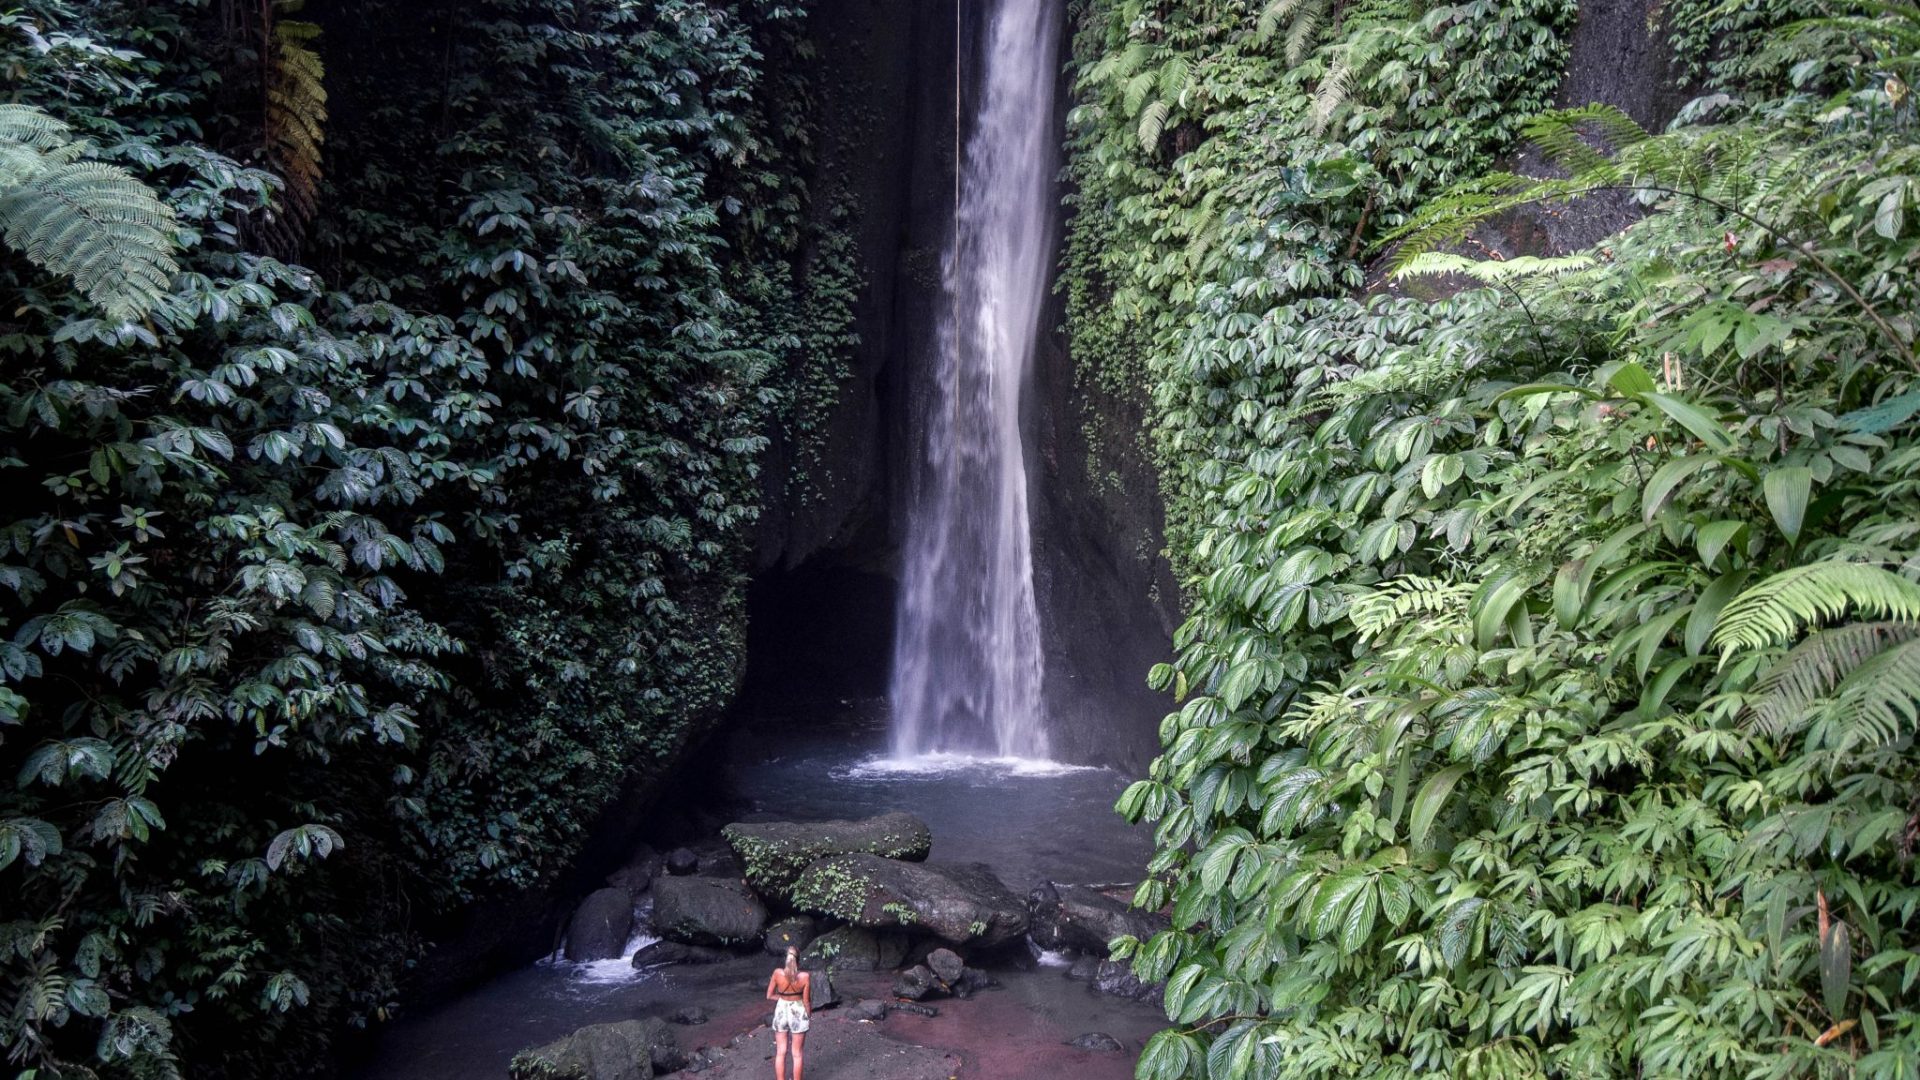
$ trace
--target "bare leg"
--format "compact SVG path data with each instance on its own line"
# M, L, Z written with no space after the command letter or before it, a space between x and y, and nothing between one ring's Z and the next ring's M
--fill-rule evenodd
M785 1032L776 1032L775 1080L785 1080L786 1074L786 1061L788 1053L790 1035ZM796 1059L796 1080L798 1080L798 1063Z
M803 1048L806 1037L805 1033L794 1033L792 1037L792 1055L793 1065L792 1080L803 1080L803 1065L804 1061Z

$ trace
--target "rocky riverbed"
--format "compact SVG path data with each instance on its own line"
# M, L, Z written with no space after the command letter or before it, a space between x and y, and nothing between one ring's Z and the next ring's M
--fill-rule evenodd
M1042 882L1022 894L985 863L933 860L934 833L915 815L893 812L862 819L817 821L743 820L699 841L666 851L643 848L578 905L556 958L408 1022L389 1035L368 1077L428 1080L490 1076L530 1080L646 1080L652 1076L765 1077L773 1051L764 983L787 945L798 946L816 985L814 1027L807 1043L808 1075L818 1080L942 1077L1126 1078L1145 1039L1164 1024L1155 987L1144 987L1105 955L1107 941L1120 934L1150 935L1164 920L1126 907L1122 887Z

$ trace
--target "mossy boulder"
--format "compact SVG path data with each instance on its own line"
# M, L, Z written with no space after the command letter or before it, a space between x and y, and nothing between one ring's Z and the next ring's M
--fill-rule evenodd
M670 1027L656 1018L588 1026L552 1043L518 1053L508 1067L512 1080L650 1080L659 1071L672 1071L685 1063Z
M896 812L865 819L812 822L735 823L724 828L723 835L743 864L747 881L763 896L789 899L793 884L807 868L822 859L842 854L864 854L906 861L924 860L931 851L932 836L927 824L909 814Z
M996 946L1017 940L1026 932L1029 918L1026 906L985 864L918 864L853 853L824 859L808 867L794 884L791 901L801 910L834 917L855 926L871 929L902 928L931 934L951 945Z
M838 971L869 971L890 970L900 965L906 957L909 943L905 934L895 930L878 931L843 925L831 930L810 942L801 955L801 964L811 970L822 967Z
M768 919L768 911L758 897L742 882L720 878L664 876L655 881L652 923L657 933L668 940L693 945L740 945L758 941Z

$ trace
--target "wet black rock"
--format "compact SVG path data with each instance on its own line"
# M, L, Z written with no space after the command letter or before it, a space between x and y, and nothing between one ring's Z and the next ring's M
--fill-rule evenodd
M811 822L735 823L727 826L722 833L744 866L747 880L761 895L787 898L794 883L807 868L821 859L837 855L859 853L910 861L924 860L930 851L932 839L928 825L911 815L897 812L866 819Z
M509 1067L511 1080L649 1080L659 1072L673 1072L686 1063L668 1026L658 1019L644 1019L584 1027L557 1041L516 1054Z
M813 1012L834 1007L839 1001L834 985L831 972L824 963L802 968L810 975L810 1006Z
M892 989L894 996L911 1001L918 1001L934 993L944 991L944 986L932 970L923 965L916 965L902 973L896 980Z
M995 946L1019 939L1027 931L1027 906L984 864L918 864L853 853L824 859L811 865L793 885L793 903L800 909L831 916L864 928L908 928L933 934L949 944Z
M905 1012L929 1018L937 1017L939 1011L936 1007L914 1002L898 1001L889 1005L889 1012Z
M886 1017L888 1010L887 1003L873 999L860 999L848 1007L847 1018L852 1021L879 1022Z
M742 882L718 878L669 876L657 879L654 886L653 926L662 937L672 941L700 945L736 945L757 941L767 921L768 912L758 897Z
M781 956L789 946L803 950L816 938L817 922L809 916L799 915L780 920L767 929L764 940L764 949L770 954Z
M624 888L637 896L650 888L652 879L660 873L663 867L663 857L650 846L642 845L630 855L626 864L609 875L606 880L609 886Z
M965 999L980 991L1000 987L998 980L982 970L970 967L964 969L960 976L950 984L950 991L954 996Z
M1100 962L1093 980L1093 988L1103 993L1139 1001L1158 999L1164 993L1164 984L1145 984L1134 975L1129 964L1109 960Z
M665 941L659 941L643 947L636 952L631 964L636 970L678 964L700 965L718 963L732 958L733 954L723 949Z
M1133 908L1124 902L1089 886L1047 883L1032 891L1028 896L1029 934L1039 948L1053 951L1072 950L1107 957L1109 941L1117 937L1129 935L1143 941L1170 926L1167 917Z
M905 959L908 943L905 935L897 931L877 931L854 927L838 927L815 939L804 949L801 959L802 965L811 969L817 965L823 965L837 971L868 971L889 970L898 966Z
M959 982L966 969L964 962L959 955L948 949L940 948L930 953L926 960L927 966L944 982L951 984Z
M634 919L632 894L624 888L608 887L589 894L577 908L568 928L564 955L569 959L577 961L616 958L623 955L626 943L632 935Z
M710 1018L708 1013L703 1009L697 1006L688 1006L675 1011L667 1017L669 1022L684 1026L696 1026L706 1024Z
M1124 1052L1125 1046L1111 1035L1098 1032L1091 1032L1079 1036L1070 1041L1068 1045L1087 1050L1107 1052Z
M1091 956L1084 956L1075 960L1065 973L1065 977L1072 980L1091 982L1096 978L1103 961L1097 957Z
M676 876L688 876L693 874L699 869L699 858L690 848L680 847L672 850L665 856L664 865L668 874Z

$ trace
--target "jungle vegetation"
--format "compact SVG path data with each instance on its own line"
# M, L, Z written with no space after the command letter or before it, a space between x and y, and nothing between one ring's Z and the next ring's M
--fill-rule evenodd
M1143 978L1164 981L1168 1021L1137 1065L1140 1077L1912 1077L1920 1074L1920 877L1912 857L1920 828L1920 366L1915 337L1920 141L1910 83L1920 62L1920 9L1904 3L1773 0L1658 4L1652 32L1674 49L1694 100L1662 131L1603 106L1553 107L1576 11L1570 0L1420 5L1397 0L1085 1L1077 6L1067 331L1084 375L1145 393L1190 616L1153 679L1175 697L1159 757L1118 808L1156 825L1159 852L1136 901L1172 910L1172 930L1121 946ZM1511 241L1530 220L1639 219L1595 246L1530 250Z
M552 881L628 776L664 766L732 690L740 661L744 543L761 495L755 460L772 431L803 436L850 332L848 245L809 208L811 126L801 6L767 0L334 0L22 1L0 14L0 224L6 308L0 334L0 1059L27 1078L283 1076L326 1071L332 1036L385 1015L435 913Z

